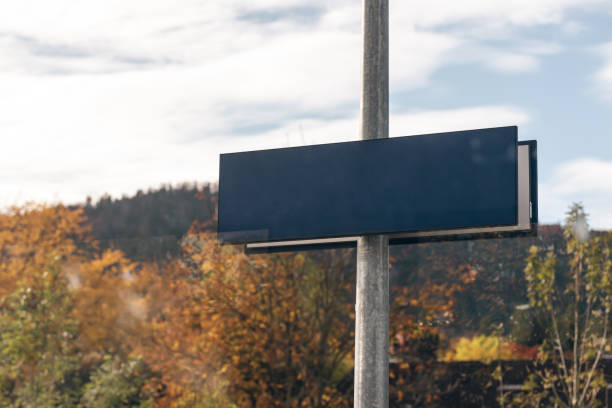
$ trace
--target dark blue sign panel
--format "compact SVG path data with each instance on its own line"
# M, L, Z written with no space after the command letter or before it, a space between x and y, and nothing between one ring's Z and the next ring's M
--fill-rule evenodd
M222 242L239 243L299 240L378 234L514 225L518 223L517 127L496 128L444 133L237 153L223 154L220 159L218 232Z

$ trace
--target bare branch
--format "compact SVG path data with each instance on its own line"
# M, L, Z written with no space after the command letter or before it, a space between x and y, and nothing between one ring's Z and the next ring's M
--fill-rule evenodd
M597 367L600 359L604 351L607 338L608 321L609 313L609 308L606 307L604 318L604 330L602 335L601 340L595 360L590 370L589 374L585 383L583 391L579 402L583 401L587 391L589 388L592 378Z

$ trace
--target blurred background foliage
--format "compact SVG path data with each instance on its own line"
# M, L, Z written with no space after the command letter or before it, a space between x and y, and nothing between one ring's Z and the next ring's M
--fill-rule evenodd
M107 196L73 207L30 204L0 212L0 407L352 407L355 252L348 249L246 257L240 248L219 245L215 238L216 187L209 185L183 185L152 190L114 200ZM524 269L531 245L556 254L558 285L568 285L568 258L562 226L541 226L537 238L447 242L391 247L391 297L390 384L392 407L451 406L461 400L464 406L486 406L497 399L496 361L534 362L550 328L550 318L529 305Z

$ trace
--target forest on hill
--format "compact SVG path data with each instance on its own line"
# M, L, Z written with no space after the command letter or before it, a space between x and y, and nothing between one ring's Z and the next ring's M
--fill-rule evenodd
M352 407L355 282L355 250L333 250L246 256L239 247L218 245L215 232L216 190L212 185L168 186L117 199L107 197L75 207L34 205L12 208L0 216L0 406L15 407ZM413 244L391 248L390 407L452 407L458 400L466 407L492 406L500 396L497 388L506 381L524 382L527 391L511 396L518 407L534 401L541 406L556 401L550 387L567 384L566 377L545 375L546 385L528 373L545 373L565 362L567 348L580 344L581 371L595 358L594 370L578 374L575 384L562 391L562 399L580 392L586 402L594 400L605 383L599 357L610 348L605 329L602 343L594 332L607 327L612 299L611 232L592 232L587 240L578 239L573 228L585 218L581 206L571 207L566 225L541 226L536 237ZM549 341L553 333L561 333L556 344ZM580 337L569 337L576 327Z
M93 238L104 248L114 247L120 249L132 259L145 260L155 260L177 255L179 251L179 241L187 232L194 222L212 229L217 228L214 224L217 194L215 185L207 184L186 183L177 186L167 185L144 192L140 190L133 196L125 196L114 199L108 195L104 195L94 203L89 197L85 204L81 206L92 229Z

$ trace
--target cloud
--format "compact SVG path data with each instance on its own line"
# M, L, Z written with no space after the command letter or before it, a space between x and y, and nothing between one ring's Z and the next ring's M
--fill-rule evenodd
M532 71L538 68L539 62L534 56L511 53L500 53L491 60L493 61L485 63L490 67L501 72L521 72Z
M612 98L612 41L595 47L595 52L604 59L603 66L595 73L594 77L598 88L598 93L603 97L607 99Z
M612 183L609 182L612 180L612 162L608 162L593 158L578 159L565 163L557 168L556 175L564 183L556 185L555 192L562 194L583 194L603 192L612 194Z
M540 55L547 53L555 53L559 51L560 47L550 43L545 50L543 45L520 44L522 46L506 47L495 47L487 45L483 45L472 42L464 42L449 53L446 58L449 64L470 64L482 66L492 71L504 74L520 74L538 70L540 66Z
M21 0L4 3L0 15L0 93L11 97L0 98L0 195L5 205L30 199L78 201L107 192L118 195L165 182L216 179L219 152L244 150L292 144L347 140L358 138L357 120L360 88L361 3L350 0L183 0L179 6L172 0L97 1L59 0L48 2ZM507 48L517 27L564 23L567 9L598 1L554 0L499 2L468 0L459 7L445 1L393 2L391 13L391 91L404 92L428 85L433 72L448 64L478 64L499 72L522 73L538 69L540 56L555 51L555 45L521 41L518 46ZM525 123L529 116L516 106L482 106L461 109L396 113L391 120L392 134L397 135ZM490 38L506 40L501 46L489 42Z
M425 86L429 83L429 78L431 74L444 65L447 55L461 44L461 40L454 38L450 35L418 30L410 26L395 25L390 27L390 87L395 92L404 91Z
M397 12L425 27L438 27L444 25L461 23L470 26L478 24L489 29L496 27L506 30L516 26L529 27L546 24L558 24L562 23L568 10L579 7L585 7L606 3L606 0L516 0L503 2L480 0L466 0L461 2L460 6L448 2L444 0L417 0L393 5L397 7Z
M453 46L440 64L475 64L502 74L513 74L531 72L539 69L541 57L561 52L563 48L560 44L552 42L538 42L533 40L530 35L524 35L522 30L537 27L556 27L564 33L577 33L580 27L578 22L567 19L568 11L578 8L587 8L606 4L606 0L536 0L522 0L502 2L474 0L462 1L460 7L452 7L446 0L419 0L394 4L391 16L391 25L403 27L410 25L417 31L434 32L438 35L445 36L453 41Z
M390 133L395 136L400 135L421 134L452 131L494 127L523 125L529 122L529 117L526 112L518 108L510 106L481 106L446 110L430 110L414 111L399 115L393 115L390 120Z
M413 110L390 115L390 137L404 136L461 130L502 126L521 125L527 124L530 119L527 113L519 108L508 106L477 106L472 107L453 109L425 110ZM318 119L299 119L288 122L280 128L258 134L240 138L234 138L232 142L225 146L223 152L244 151L278 147L287 147L359 140L359 119L356 115L346 118L326 120Z
M567 35L572 36L579 34L586 31L587 29L586 25L580 22L572 20L569 20L562 24L562 29L563 33Z
M591 227L608 229L612 228L612 186L612 162L593 158L582 158L566 162L556 167L551 178L540 183L540 213L545 215L544 222L561 222L565 217L565 213L572 202L582 202L590 216Z
M222 1L200 0L183 0L178 8L172 0L108 1L90 1L60 0L42 3L34 0L8 1L0 15L0 54L4 69L51 74L80 72L89 73L143 69L158 64L206 64L215 59L258 48L296 31L308 34L338 31L356 36L359 44L361 3L345 0L283 0L226 0ZM413 62L435 69L437 65L428 61L437 57L438 44L425 36L435 34L443 43L440 47L445 48L453 38L478 42L498 37L513 38L515 28L554 24L567 24L564 15L568 9L604 3L599 0L518 0L510 2L494 2L482 0L463 1L460 7L451 7L446 0L418 1L393 3L391 11L392 47L396 47L398 60L408 54ZM516 57L511 62L499 65L526 65ZM352 50L358 54L359 46Z
M139 117L147 112L136 113L138 118L126 129L120 129L115 121L129 123L109 115L121 115L125 107L121 105L115 110L103 108L104 115L96 118L95 112L74 112L74 126L84 132L80 139L64 138L59 133L51 137L43 131L50 123L43 121L37 125L42 135L35 142L36 148L31 152L31 141L12 139L8 149L0 152L0 179L5 180L0 186L1 205L13 204L29 200L46 201L82 202L88 194L95 198L106 192L116 196L135 193L139 189L165 182L176 183L186 181L216 181L218 176L218 158L220 153L353 140L359 139L358 115L346 118L328 119L292 119L273 129L252 134L203 138L191 143L178 143L167 137L166 132L171 127L158 112L152 112L148 122ZM529 119L526 113L517 108L501 106L482 106L452 110L413 111L391 115L390 119L391 135L395 136L526 123ZM132 102L128 99L124 106L129 107ZM24 172L20 177L14 169ZM26 128L25 133L36 132Z
M311 6L302 5L304 6L282 7L267 9L250 10L240 13L237 17L237 19L262 24L262 23L267 24L284 20L294 20L303 24L314 23L320 18L323 11L322 8Z

